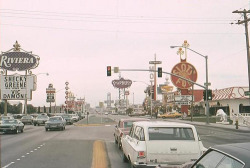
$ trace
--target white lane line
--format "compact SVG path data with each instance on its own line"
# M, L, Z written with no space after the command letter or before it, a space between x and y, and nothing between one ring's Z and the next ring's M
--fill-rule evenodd
M41 148L39 147L38 147L39 149Z
M15 163L16 162L12 162L7 165L1 168L6 168Z
M20 161L22 159L19 158L16 160Z
M26 153L28 155L31 153Z
M24 154L22 157L23 158L25 158Z
M32 153L35 151L30 151Z
M38 149L33 149L36 151Z

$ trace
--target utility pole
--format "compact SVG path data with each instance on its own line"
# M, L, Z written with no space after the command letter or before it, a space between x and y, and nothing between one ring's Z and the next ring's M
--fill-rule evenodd
M235 24L241 24L245 23L245 27L246 41L247 54L248 66L248 76L249 84L249 88L248 92L250 89L250 55L249 46L249 42L248 27L248 21L250 21L250 18L247 17L247 13L250 13L250 10L247 11L245 8L243 11L239 11L237 10L232 12L232 13L236 13L243 14L244 18L244 20L240 21L239 19L238 22ZM250 99L250 94L249 97Z

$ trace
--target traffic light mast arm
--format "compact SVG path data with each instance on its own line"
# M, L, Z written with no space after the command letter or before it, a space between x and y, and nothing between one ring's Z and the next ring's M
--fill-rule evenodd
M206 86L204 86L195 82L193 82L193 81L178 75L171 73L162 71L162 73L172 75L182 79L193 84L201 87L205 89L206 89ZM159 71L144 69L119 69L119 71L144 71L153 72L157 72Z

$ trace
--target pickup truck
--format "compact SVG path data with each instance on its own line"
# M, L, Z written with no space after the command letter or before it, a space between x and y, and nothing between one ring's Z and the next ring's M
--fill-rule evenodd
M128 135L122 137L121 141L123 149L123 161L130 163L131 167L137 168L144 167L155 167L159 165L163 166L176 165L181 165L185 163L197 160L207 149L203 145L200 139L194 126L189 124L179 123L174 122L156 121L143 121L141 122L134 122L132 127Z

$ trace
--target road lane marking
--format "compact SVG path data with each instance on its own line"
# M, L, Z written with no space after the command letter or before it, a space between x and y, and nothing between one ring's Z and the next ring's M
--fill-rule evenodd
M12 162L7 165L1 168L6 168L15 163L16 162Z
M106 147L104 142L99 140L97 141L95 141L93 145L93 152L92 167L90 168L108 168L108 157Z

